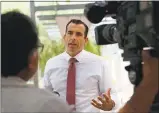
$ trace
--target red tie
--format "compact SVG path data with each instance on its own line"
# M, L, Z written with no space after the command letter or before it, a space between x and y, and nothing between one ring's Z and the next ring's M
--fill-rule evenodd
M66 99L69 105L75 105L75 90L76 86L75 85L76 77L76 73L75 62L76 62L78 61L74 58L70 58L69 63L70 63L68 71L67 82L67 92Z

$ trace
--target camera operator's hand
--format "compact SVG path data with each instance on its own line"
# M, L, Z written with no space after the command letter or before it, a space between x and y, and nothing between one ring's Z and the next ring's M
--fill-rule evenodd
M115 102L111 99L111 95L110 94L111 89L110 87L104 95L103 93L103 97L105 98L103 98L99 96L98 99L101 103L100 103L93 99L91 103L93 106L97 108L105 111L109 111L113 109L112 108L115 106Z
M157 88L159 87L158 85L159 69L159 65L158 67L159 63L159 59L155 58L150 56L149 51L145 50L143 50L142 55L143 60L144 64L143 65L143 82L146 84L150 84L153 88Z
M142 53L142 58L144 63L143 66L143 78L140 84L136 88L134 92L134 93L129 101L125 104L123 108L120 109L118 113L148 113L151 107L154 100L155 95L157 94L159 85L158 86L159 68L159 59L155 58L150 56L149 51L145 50L143 50Z

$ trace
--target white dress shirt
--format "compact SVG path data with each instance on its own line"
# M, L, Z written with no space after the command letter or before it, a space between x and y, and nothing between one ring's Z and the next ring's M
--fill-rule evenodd
M110 45L106 45L102 46L101 51L101 55L107 57L107 58L109 62L109 67L111 67L111 76L115 76L113 77L117 80L115 80L116 88L120 98L122 106L124 106L126 103L131 97L133 95L134 85L130 82L128 73L125 68L125 66L127 66L131 63L128 61L123 61L123 57L122 56L123 50L120 49L118 45L119 44L112 44Z
M58 96L54 94L50 93L50 91L47 91L43 89L36 88L32 86L27 85L23 80L17 77L10 77L6 78L2 78L2 87L1 91L2 95L1 100L2 98L1 105L1 112L4 113L8 112L9 113L44 113L50 112L48 113L61 112L69 112L70 110L69 106Z
M79 112L99 112L100 110L91 105L91 101L92 99L96 99L100 94L100 93L104 93L106 92L108 88L112 88L111 93L112 98L115 102L116 105L111 112L113 112L118 109L120 105L120 101L118 97L117 93L113 84L113 78L110 74L108 64L107 66L107 61L101 57L91 53L84 50L74 57L79 61L75 64L76 66L76 111ZM61 54L48 60L48 61L45 68L44 75L44 87L50 90L51 91L57 91L64 100L66 100L66 96L67 78L69 63L69 59L72 57L65 52Z

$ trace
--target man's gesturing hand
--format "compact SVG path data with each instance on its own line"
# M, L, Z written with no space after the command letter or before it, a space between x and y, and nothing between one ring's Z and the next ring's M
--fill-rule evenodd
M112 110L112 109L115 105L114 101L111 99L111 95L110 94L111 89L110 87L104 95L103 93L104 98L103 98L99 96L98 99L101 103L100 103L93 99L91 103L93 106L97 108L105 111L109 111Z

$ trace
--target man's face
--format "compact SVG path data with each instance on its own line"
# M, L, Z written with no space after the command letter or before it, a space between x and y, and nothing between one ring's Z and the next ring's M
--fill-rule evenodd
M85 35L85 26L82 24L78 24L70 23L67 28L67 30L64 37L64 41L67 54L68 53L72 56L74 56L78 54L81 50L83 50L85 45L88 40L88 39Z

